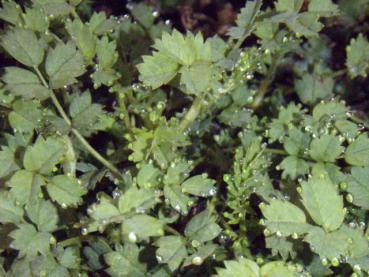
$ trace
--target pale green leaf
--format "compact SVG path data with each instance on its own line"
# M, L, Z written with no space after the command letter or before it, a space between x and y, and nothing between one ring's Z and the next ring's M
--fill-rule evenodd
M7 148L3 148L1 152L0 150L0 178L4 177L8 175L19 168L15 160L15 157L13 152L10 148L6 147Z
M297 274L296 267L288 267L285 262L279 261L273 261L275 262L270 262L262 266L260 270L260 276L281 277L293 277L297 276Z
M47 201L40 199L39 201L35 201L28 205L27 206L27 213L28 217L37 225L38 232L39 231L51 232L57 229L58 220L59 220L57 211L54 205L49 201Z
M313 176L306 182L302 183L302 190L301 194L303 203L305 207L314 221L316 223L322 226L327 231L332 231L338 229L342 223L345 215L345 211L343 208L343 201L336 188L328 176L327 173L322 171L319 175L318 172L314 172Z
M189 239L193 241L195 240L199 242L204 242L212 240L218 236L221 231L221 229L219 225L215 223L215 218L210 214L209 210L205 210L191 218L191 219L187 224L185 230L185 236Z
M358 76L366 77L368 72L369 66L369 43L366 37L361 34L359 34L357 38L351 38L350 43L346 48L346 52L347 56L346 65L349 71L349 74L352 79Z
M240 258L237 260L224 261L225 268L217 268L217 275L220 277L260 277L260 270L258 265L253 261L244 258Z
M32 101L28 101L18 100L13 103L13 111L10 112L8 116L11 127L17 131L23 132L28 133L26 132L31 132L38 127L39 127L42 116L42 112L40 108L39 104L35 103Z
M46 14L52 16L60 16L67 15L72 12L73 8L70 4L68 4L66 0L32 0L35 4L37 7L41 7Z
M15 201L8 192L2 190L1 192L0 190L0 222L5 224L6 223L15 223L15 224L19 223L23 221L23 208L20 206L16 205Z
M267 220L266 222L266 226L270 231L274 233L279 232L284 236L288 236L294 233L301 234L308 232L310 228L309 224L306 223L306 218L304 212L299 208L293 204L287 201L277 200L271 200L270 204L265 206L261 209L264 216Z
M185 93L197 95L204 92L210 85L212 78L213 70L212 65L208 62L198 61L189 66L183 66L180 71L181 75L181 82L186 88Z
M103 36L100 40L97 41L97 55L99 66L102 69L108 69L112 67L116 62L118 58L118 54L116 51L116 42L114 41L109 42L109 40L107 36Z
M94 34L98 35L102 35L107 33L111 31L116 27L117 23L117 22L112 19L107 19L106 15L103 11L98 13L93 13L92 15L89 23L90 29Z
M162 222L156 218L143 214L139 214L131 217L125 220L122 224L122 231L123 235L129 236L129 234L134 234L138 240L143 240L155 236L162 236L164 233L163 226L163 222Z
M20 96L25 99L29 99L36 98L40 100L43 100L49 97L49 93L48 89L43 86L36 75L30 71L17 67L6 67L4 77L3 75L3 80L6 84L5 88L9 91L16 96Z
M120 213L118 209L111 198L104 195L102 197L101 195L99 202L91 206L88 211L89 215L94 219L98 221L103 222L104 220L108 220L115 217L120 215Z
M182 188L182 192L188 193L194 195L204 197L213 196L216 192L216 190L214 186L215 182L214 180L210 179L205 175L198 175L190 178L183 182L181 186Z
M185 243L181 237L177 236L166 236L162 237L155 243L158 248L156 252L156 257L160 257L159 263L168 264L169 268L173 271L175 271L186 257L187 255L187 251L185 245Z
M283 170L282 177L283 178L289 177L294 180L295 179L299 176L302 176L309 173L309 165L306 161L295 156L289 156L285 158L284 158L280 164L280 168Z
M156 204L157 200L155 194L153 190L143 189L139 189L135 187L132 187L126 191L119 199L118 203L119 211L122 213L127 213L133 210L137 212L141 212L143 211L151 208Z
M349 145L346 150L345 155L345 161L350 164L356 166L369 166L369 139L367 135L368 134L361 134L358 138L351 143Z
M310 149L309 153L312 158L317 161L328 162L334 162L340 155L343 151L344 147L341 146L341 143L338 137L330 135L322 135L321 137L313 139L310 145Z
M338 6L331 1L333 0L311 0L308 7L308 11L317 13L323 16L329 16L338 14L339 12Z
M32 8L30 9L26 9L26 11L23 16L25 24L27 28L37 32L43 33L47 32L47 31L49 27L49 21L45 14L40 10L36 8Z
M74 205L78 204L82 199L81 197L86 193L86 190L80 183L76 178L63 175L54 176L51 180L51 182L47 184L47 190L51 198L58 203L63 206L67 206Z
M0 19L1 19L10 23L17 26L19 24L22 22L22 12L20 7L16 2L10 1L3 1L2 3L2 7L0 10Z
M295 87L298 95L300 99L304 104L308 104L310 105L315 104L319 100L324 99L331 96L333 90L334 82L332 78L324 78L309 74L305 74L301 79L295 81Z
M47 55L45 67L46 67L46 73L48 74L51 86L55 89L63 87L74 83L78 80L75 79L80 76L85 72L85 68L83 58L80 52L76 48L74 44L70 42L66 43L68 44L60 43L54 48L49 50Z
M179 212L180 212L186 215L188 212L188 207L190 203L192 200L182 192L181 187L178 185L168 185L168 184L164 186L164 195L167 200L172 207Z
M137 175L137 184L142 188L150 188L157 185L159 183L159 179L161 174L160 170L155 167L151 164L144 164L140 169Z
M276 10L280 12L298 12L301 8L303 4L304 1L302 0L278 0L275 4Z
M348 182L348 189L347 187L348 192L352 195L354 204L367 210L369 209L369 167L360 168L358 167L352 167L351 172L352 177Z
M39 41L33 31L19 28L15 28L3 35L1 41L2 45L7 52L14 58L21 63L28 66L32 67L36 67L43 61L44 53L44 44Z
M55 165L59 162L65 151L65 147L62 141L56 138L52 137L48 137L46 140L41 137L39 137L34 145L27 147L24 157L23 163L26 170L35 172L39 172L41 174L49 174L53 169Z

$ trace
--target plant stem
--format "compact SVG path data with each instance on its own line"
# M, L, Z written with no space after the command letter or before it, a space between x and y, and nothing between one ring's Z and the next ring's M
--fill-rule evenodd
M77 129L72 128L72 123L68 116L65 112L59 101L53 91L48 84L40 71L37 67L34 67L34 69L41 81L44 86L49 89L52 101L59 113L67 124L67 125L71 127L72 132L89 153L99 161L113 173L117 177L121 178L121 175L119 171L116 167L97 152L80 133Z
M279 149L270 148L266 148L265 147L264 152L273 154L282 155L289 155L285 150Z
M255 99L252 105L251 104L251 108L255 110L256 109L261 105L265 95L267 93L268 89L274 78L280 56L277 53L276 56L274 56L270 67L266 77L262 82L260 86L258 94Z
M182 236L178 231L171 227L167 225L165 225L164 228L166 231L174 235L181 236Z
M203 102L203 101L202 97L198 96L194 101L190 109L182 120L180 124L180 129L184 131L185 130L186 130L191 123L196 119L199 114L200 113Z

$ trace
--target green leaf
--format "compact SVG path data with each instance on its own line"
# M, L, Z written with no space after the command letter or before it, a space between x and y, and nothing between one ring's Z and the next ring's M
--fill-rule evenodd
M103 36L100 40L97 41L97 55L99 66L102 69L108 69L112 67L116 62L118 58L118 54L116 51L116 45L115 41L113 41L109 42L109 40L107 36Z
M255 1L247 1L245 7L241 9L236 19L237 27L234 27L230 28L229 33L230 36L236 39L239 39L249 32L251 32L254 26L253 25L260 11L262 1L257 0Z
M288 267L284 262L280 261L273 261L275 262L270 262L262 266L260 270L260 276L266 276L277 277L281 276L286 277L293 277L297 275L296 269L295 268L297 267Z
M350 164L356 166L369 166L369 139L367 135L368 134L361 134L356 140L349 144L349 145L346 150L345 155L345 161Z
M107 129L110 125L110 121L104 122L106 115L103 109L102 105L94 103L92 101L91 95L89 91L85 91L84 93L79 94L75 93L72 97L71 103L69 107L69 113L72 119L72 123L75 128L78 129L83 136L90 136L98 131Z
M67 44L59 43L54 49L50 49L47 55L45 66L46 68L46 73L48 74L51 86L55 89L70 85L76 82L76 78L80 76L85 72L85 68L83 58L80 52L76 48L72 42L68 42Z
M210 85L212 79L213 71L212 65L208 62L198 61L189 66L185 66L180 70L181 76L181 84L185 85L186 89L185 92L189 94L199 95L200 93L204 93L205 91Z
M190 178L183 182L181 186L182 188L182 192L188 193L194 195L204 197L213 196L216 192L216 188L214 187L215 181L211 179L208 179L206 175L198 175Z
M215 218L213 218L208 210L205 210L191 218L191 219L187 224L185 230L185 236L189 239L193 241L204 242L212 240L218 236L222 229L215 222Z
M340 256L345 254L348 246L348 237L342 232L340 230L328 233L323 230L324 229L318 228L313 228L307 235L304 240L309 243L311 248L315 250L313 251L318 254L322 259L326 258L331 260L335 258L339 259Z
M95 56L96 50L96 40L91 31L88 25L82 23L82 21L78 19L75 19L75 20L67 22L66 27L73 40L75 41L78 47L87 61L92 61L93 57Z
M3 1L2 3L2 7L0 10L0 19L1 19L10 23L16 26L22 22L22 16L21 18L22 12L20 7L16 2L10 1Z
M4 77L3 75L3 80L6 84L5 88L10 91L14 95L23 97L25 99L29 99L36 98L40 100L43 100L49 97L49 93L48 89L43 86L36 75L30 71L17 67L6 67Z
M339 12L338 6L335 4L330 0L311 0L308 7L308 11L311 12L317 13L323 16L330 16L338 14Z
M187 252L184 241L181 237L177 236L166 236L162 237L155 243L158 248L156 252L156 256L159 263L168 264L170 270L175 271L186 257L187 256Z
M50 233L44 232L39 232L30 224L25 223L17 226L18 228L10 233L9 235L13 240L10 246L14 249L19 250L18 258L26 256L30 260L34 258L39 253L45 256L49 251L49 241L51 237Z
M182 266L199 265L200 262L200 265L218 249L217 245L210 242L197 248L197 251L190 256L187 257L184 262Z
M347 108L344 103L339 102L335 101L324 102L322 101L314 107L313 112L313 118L316 122L326 117L328 117L336 119L346 119Z
M309 224L306 223L306 218L304 212L299 208L290 202L278 200L271 200L270 204L265 206L261 209L264 216L267 220L266 222L266 226L270 231L274 233L279 232L284 236L288 236L294 233L301 234L308 232L310 228Z
M144 164L140 169L137 175L137 184L142 188L150 188L157 185L161 174L160 170L155 167L151 164Z
M89 23L90 29L94 34L98 35L102 35L112 31L116 26L118 24L112 19L107 19L106 15L103 11L98 13L93 13L92 15Z
M302 6L304 1L302 0L278 0L277 3L275 3L276 10L280 12L299 12Z
M94 219L98 221L103 222L104 220L108 220L115 217L120 215L120 213L118 209L113 203L112 199L111 198L104 195L100 198L100 199L98 203L91 206L88 211L89 215Z
M25 170L18 170L12 177L9 181L10 192L19 204L22 205L30 203L38 198L41 191L41 186L43 185L43 181L41 177L30 172Z
M52 137L48 137L46 140L41 137L39 137L34 145L27 147L24 157L23 163L26 170L34 172L38 172L41 174L49 174L53 169L55 165L59 162L65 151L65 147L62 141L56 138Z
M44 33L48 31L49 25L49 21L45 14L40 10L36 8L31 8L33 9L26 9L26 11L23 15L24 21L27 28L32 30L36 32Z
M118 251L111 252L104 254L104 259L109 267L106 271L110 276L115 277L127 277L132 276L139 277L143 277L147 276L145 266L139 262L139 250L137 246L133 244L126 243L123 249L118 249Z
M150 6L144 3L136 3L138 4L134 4L131 10L131 13L136 20L145 28L148 29L153 25L155 18L153 15L153 8Z
M333 79L329 77L325 78L319 77L315 75L310 74L306 74L300 79L295 82L295 87L298 95L302 103L311 105L316 103L318 100L327 98L327 97L331 96L333 90L334 84Z
M260 277L260 270L257 264L253 261L244 258L239 258L236 262L236 260L224 261L225 268L217 268L217 273L219 277L240 277L244 276L253 277Z
M341 142L338 137L330 135L322 135L321 137L313 139L310 145L310 149L309 153L312 158L317 161L330 162L334 162L340 155L344 150L344 147L341 146Z
M302 190L301 194L303 203L314 222L322 226L327 231L332 231L338 229L342 223L345 216L345 211L343 208L343 202L342 198L338 193L336 188L328 176L326 172L321 172L319 175L318 172L314 172L312 177L306 182L302 183Z
M146 189L139 189L135 187L132 187L126 191L119 199L118 203L119 211L122 213L127 213L131 211L133 209L137 212L141 212L151 208L156 204L157 200L154 191Z
M1 43L5 50L14 58L21 63L28 66L33 67L38 67L43 60L44 54L44 44L39 41L33 31L19 28L14 28L13 30L9 31L4 35L2 36Z
M15 223L15 224L19 223L23 221L23 209L22 207L15 204L15 201L8 192L1 190L0 193L0 222L4 224L7 223Z
M122 231L123 235L126 235L130 237L133 233L136 239L143 240L155 236L162 236L164 233L163 226L163 222L162 222L156 218L143 214L138 214L140 215L135 215L125 220L122 225Z
M188 212L188 207L191 201L191 198L190 198L183 193L180 186L178 185L165 185L164 188L164 195L167 200L172 207L177 211L183 213L185 216Z
M294 248L294 244L291 240L284 237L280 237L276 235L273 235L265 237L266 248L271 249L272 255L275 256L279 255L284 259L282 260L286 260L290 258L294 259L295 258L297 254L295 249Z
M288 136L285 138L284 143L284 148L288 154L292 155L296 155L302 154L309 145L310 137L298 129L294 128L290 130L289 129Z
M367 210L369 209L369 167L360 168L358 167L352 167L351 172L352 178L349 178L347 191L352 195L354 204Z
M31 132L39 126L42 116L42 112L39 108L39 104L32 101L28 101L18 100L13 103L13 111L9 115L9 122L12 128L13 128L17 131L23 132L28 133L26 132Z
M86 193L86 190L80 183L76 178L63 175L59 175L52 178L50 183L47 184L47 190L49 194L52 199L60 204L60 205L65 206L77 205L82 199L81 197Z
M62 253L59 254L58 257L57 257L60 264L61 265L67 268L72 269L78 269L80 265L80 258L79 249L75 247L69 247L64 249L63 249Z
M139 79L145 84L152 87L154 89L156 89L163 85L168 83L174 78L177 73L178 67L178 63L172 59L160 53L155 53L151 56L143 56L143 63L137 65L140 74Z
M350 43L346 48L346 52L347 56L346 65L349 71L350 78L354 78L358 76L366 77L368 72L369 64L369 43L367 39L360 33L357 38L351 38Z
M51 16L60 16L67 15L72 12L73 8L72 6L68 4L65 0L34 0L31 2L34 2L36 7L41 7L45 13Z
M294 180L295 179L299 176L302 176L309 173L309 165L306 161L295 156L289 156L285 158L284 158L280 164L280 168L283 170L282 177L283 178L289 177Z
M10 148L6 147L7 148L3 148L1 152L0 150L0 178L4 177L10 174L19 168L15 160L15 157L13 152Z
M38 201L36 201L27 206L27 213L28 217L37 225L38 232L39 231L51 232L57 229L57 225L58 221L59 220L57 211L53 204L49 201L46 201L41 199Z

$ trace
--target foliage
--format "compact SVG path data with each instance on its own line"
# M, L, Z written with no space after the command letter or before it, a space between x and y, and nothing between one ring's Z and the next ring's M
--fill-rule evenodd
M0 79L0 235L0 276L114 276L233 276L367 276L369 272L369 247L367 222L369 206L369 125L364 117L366 110L356 113L356 102L366 98L369 66L369 44L367 36L368 0L309 0L247 1L225 38L189 32L183 33L164 23L155 7L142 2L128 3L128 15L117 17L95 11L90 1L68 0L46 0L22 1L21 5L11 0L2 2L1 58L4 64Z

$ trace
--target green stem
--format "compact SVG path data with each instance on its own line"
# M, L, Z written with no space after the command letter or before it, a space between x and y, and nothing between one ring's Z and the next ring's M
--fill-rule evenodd
M281 149L266 148L265 147L264 152L273 154L282 155L289 155L286 151Z
M280 56L277 54L275 55L273 59L270 67L266 77L262 82L260 86L258 94L255 99L252 105L251 104L251 108L255 110L256 109L261 105L264 99L265 95L268 91L268 89L274 78Z
M123 119L124 122L129 132L132 128L129 115L124 99L124 96L123 98L119 92L118 94L117 92L116 97L118 100L118 104L120 108L123 113L124 118Z
M59 113L67 124L67 125L71 127L72 132L86 149L89 153L99 161L113 173L118 177L120 178L122 177L118 169L112 164L97 152L79 132L78 130L72 127L72 123L68 116L65 112L64 110L53 91L49 86L39 69L35 66L34 69L41 81L44 86L49 89L52 101Z
M167 225L165 225L164 228L166 231L174 235L181 236L182 236L178 231L171 227Z
M203 101L202 97L197 97L193 103L190 109L182 120L180 124L180 129L183 130L183 131L187 129L190 124L196 119L199 114L200 113L203 102Z

